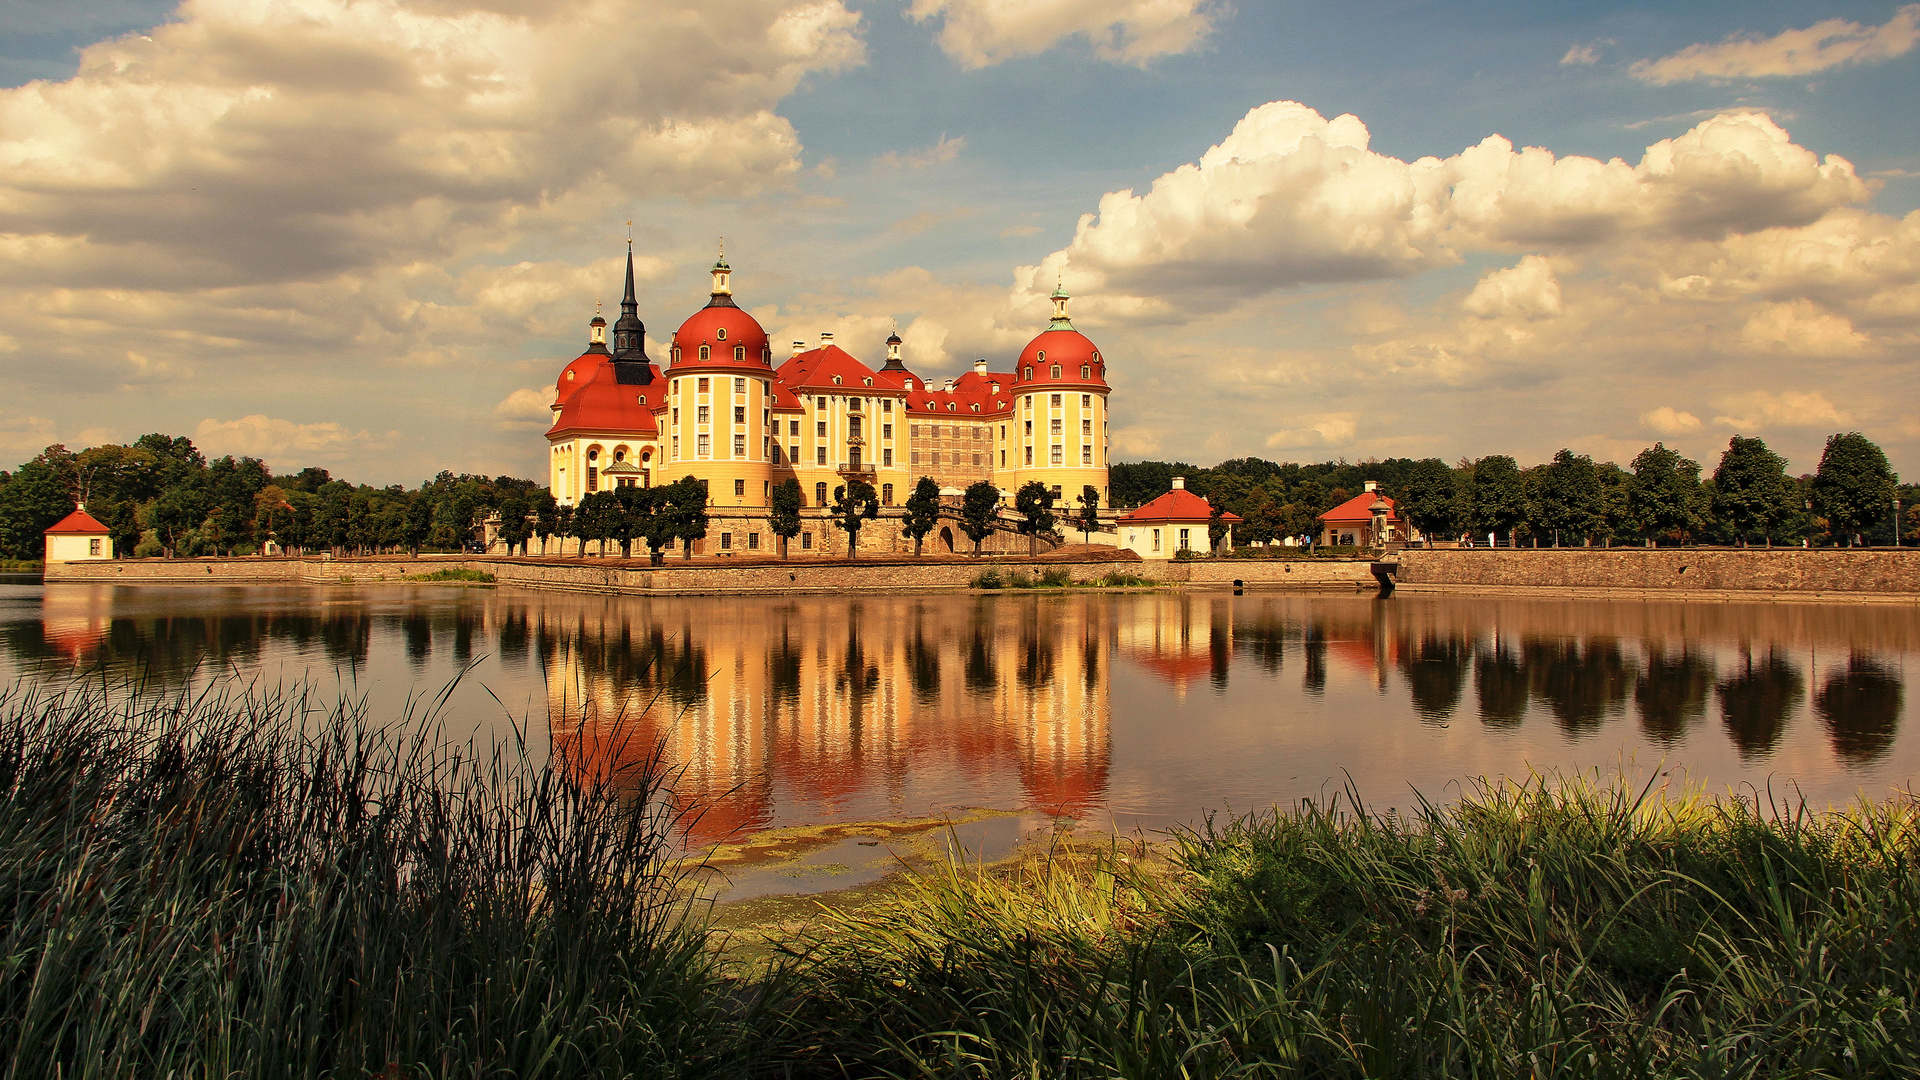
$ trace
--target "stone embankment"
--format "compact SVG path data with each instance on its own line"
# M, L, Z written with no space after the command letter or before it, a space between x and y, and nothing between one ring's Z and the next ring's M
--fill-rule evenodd
M978 559L950 556L870 558L851 562L836 559L750 560L672 557L656 568L643 559L485 556L380 557L345 559L320 558L148 559L53 564L46 572L47 582L214 585L266 584L311 585L393 582L438 570L460 568L490 573L500 585L554 591L684 595L885 592L964 589L989 569L1005 578L1021 571L1032 576L1065 569L1076 582L1092 582L1117 572L1159 583L1205 588L1274 588L1355 592L1376 590L1377 584L1366 560L1140 561L1127 552L1062 550L1034 559Z
M1758 601L1920 602L1920 549L1818 549L1569 548L1563 549L1517 549L1405 550L1397 556L1396 584L1400 591L1606 598L1673 598Z

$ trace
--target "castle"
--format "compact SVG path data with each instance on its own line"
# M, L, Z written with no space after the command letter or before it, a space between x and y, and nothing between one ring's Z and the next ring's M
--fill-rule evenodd
M713 265L711 299L675 331L664 366L647 356L629 244L624 294L609 346L606 320L595 315L586 351L564 367L555 383L548 486L562 505L578 505L589 493L614 487L671 483L691 474L707 485L712 523L704 550L751 552L773 547L765 520L774 486L792 477L801 484L805 528L795 548L825 552L837 545L826 523L835 489L858 477L873 485L883 508L902 505L922 476L933 478L949 498L981 479L995 485L1008 505L1023 485L1036 480L1053 491L1059 511L1075 509L1087 484L1108 504L1108 388L1102 354L1069 320L1067 293L1056 289L1052 321L1021 350L1012 372L993 372L984 359L958 378L928 382L906 366L897 332L887 339L883 366L871 368L823 334L815 348L798 341L777 368L766 331L734 301L730 267L723 257Z

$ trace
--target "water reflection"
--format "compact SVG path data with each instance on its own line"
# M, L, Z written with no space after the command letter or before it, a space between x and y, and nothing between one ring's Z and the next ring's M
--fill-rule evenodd
M1721 782L1789 779L1842 792L1869 777L1904 782L1920 767L1920 747L1901 731L1906 658L1920 651L1920 614L1895 609L1277 596L1191 593L741 599L580 597L402 587L266 590L57 587L0 593L0 655L13 672L38 677L105 671L175 687L214 673L348 672L359 690L391 698L436 689L471 664L473 688L452 700L474 717L547 713L551 736L581 769L633 767L662 745L707 838L776 824L919 814L972 805L1169 820L1204 806L1288 801L1344 773L1388 790L1535 767L1599 767L1636 754L1675 761Z

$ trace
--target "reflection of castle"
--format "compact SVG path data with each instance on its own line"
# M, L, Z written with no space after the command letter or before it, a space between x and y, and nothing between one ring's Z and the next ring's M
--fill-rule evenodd
M697 599L611 607L599 622L582 621L547 651L547 681L556 742L590 768L642 761L658 744L681 773L675 789L702 814L695 833L710 839L783 820L817 820L848 813L859 799L881 797L891 812L925 812L906 803L914 774L932 771L978 780L1011 769L1030 806L1058 813L1080 813L1103 798L1109 761L1107 644L1111 636L1109 606L1089 601L1042 605L1031 598L939 598L869 605L826 598L715 604Z

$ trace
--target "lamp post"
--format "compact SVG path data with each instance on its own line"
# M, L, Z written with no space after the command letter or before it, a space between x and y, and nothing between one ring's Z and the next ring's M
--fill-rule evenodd
M1901 500L1896 491L1893 501L1893 544L1896 548L1902 546L1901 525Z

